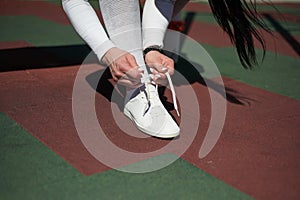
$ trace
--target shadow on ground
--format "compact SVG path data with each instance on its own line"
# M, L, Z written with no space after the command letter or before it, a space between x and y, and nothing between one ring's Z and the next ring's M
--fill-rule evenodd
M209 79L204 79L196 68L190 62L179 56L175 65L176 71L174 76L181 74L187 80L189 84L197 83L205 86L210 85L210 88L217 92L225 98L226 98L228 102L240 105L248 105L254 100L245 96L233 89L219 84ZM108 100L112 102L117 104L120 110L123 110L123 101L125 93L125 87L118 85L116 89L117 92L114 92L115 85L113 82L110 72L107 67L107 69L97 71L87 76L86 79L90 86L95 90L102 95ZM162 102L168 111L174 110L173 103L167 101L167 97L163 96L166 89L165 87L159 87L159 92L160 98ZM175 82L176 87L186 83ZM99 76L101 77L99 81ZM204 68L200 66L202 69Z
M87 45L74 45L72 46L42 47L33 47L13 49L8 49L0 50L0 72L36 69L51 68L64 66L79 65L84 61L88 63L98 63L97 58L94 54L91 58L93 59L84 60L91 51ZM223 92L223 86L219 85L208 79L204 79L195 67L196 63L192 64L180 56L175 66L176 70L186 78L190 84L197 83L204 85L209 82L212 89L218 92L231 103L243 105L250 104L250 99L229 87L225 87L226 95ZM110 81L111 77L109 70L106 70L100 80L97 86L93 86L90 81L99 77L98 75L102 73L95 72L94 74L90 74L87 78L87 80L92 87L98 92L110 101L114 87L113 83ZM159 91L162 101L168 110L173 110L173 104L167 101L163 94L166 88L160 87ZM124 87L120 86L118 88L120 92L120 98L114 98L117 99L121 99L120 102L115 102L122 111L123 105L121 101L125 92Z

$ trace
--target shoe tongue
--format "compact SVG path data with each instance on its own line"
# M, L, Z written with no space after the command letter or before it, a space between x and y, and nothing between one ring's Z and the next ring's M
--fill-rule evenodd
M139 88L133 89L132 93L128 99L127 98L127 102L125 99L125 104L130 100L136 97L140 92L141 91L145 90L145 85L140 86Z
M151 84L147 84L146 86L146 90L148 90L150 92L156 92L156 87L155 86Z
M147 92L150 98L158 95L156 86L155 86L151 84L147 84L146 87L145 91Z

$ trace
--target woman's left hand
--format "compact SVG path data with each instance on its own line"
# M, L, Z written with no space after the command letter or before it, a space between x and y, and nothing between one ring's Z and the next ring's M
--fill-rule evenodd
M171 75L175 74L174 73L174 60L166 56L158 51L149 51L145 56L145 60L146 64L150 67L150 72L151 70L152 75L150 75L153 81L158 84L162 85L166 85L167 83L167 81L165 73L167 72Z

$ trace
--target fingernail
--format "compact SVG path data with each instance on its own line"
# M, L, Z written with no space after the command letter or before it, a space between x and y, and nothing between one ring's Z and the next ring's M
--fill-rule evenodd
M161 78L161 75L160 74L156 74L155 77L160 78Z
M154 79L154 76L155 75L151 74L149 75L151 79Z
M138 71L143 72L144 70L140 68L139 67Z
M150 68L150 72L152 72L153 74L154 69Z
M162 68L163 72L164 71L168 69L165 67Z

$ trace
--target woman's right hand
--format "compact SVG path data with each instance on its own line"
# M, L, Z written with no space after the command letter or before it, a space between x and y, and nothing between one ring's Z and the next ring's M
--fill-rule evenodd
M141 80L143 72L139 67L133 55L123 50L114 47L110 49L109 49L103 57L101 61L108 65L112 76L115 82L119 84L124 85L131 88L136 88L140 86L141 84Z

